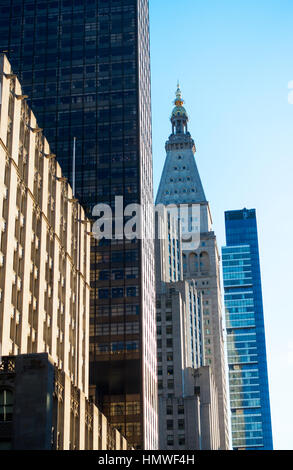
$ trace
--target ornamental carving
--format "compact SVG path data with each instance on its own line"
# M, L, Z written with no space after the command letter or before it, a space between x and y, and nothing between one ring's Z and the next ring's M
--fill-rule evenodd
M0 362L0 373L14 373L15 371L15 359L13 358L7 357L3 357L1 361Z

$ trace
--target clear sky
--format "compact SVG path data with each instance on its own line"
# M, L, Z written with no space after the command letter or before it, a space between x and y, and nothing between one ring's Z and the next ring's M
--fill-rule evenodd
M258 221L271 402L274 449L293 449L293 295L293 251L292 247L293 229L292 212L293 194L293 104L288 104L289 82L293 80L293 0L150 0L152 80L154 184L156 194L165 158L165 142L171 132L170 117L178 78L190 119L189 129L197 147L196 159L206 194L211 206L219 247L225 244L224 210L256 208Z

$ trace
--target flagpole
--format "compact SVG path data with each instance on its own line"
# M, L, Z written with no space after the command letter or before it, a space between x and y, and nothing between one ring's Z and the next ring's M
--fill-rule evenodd
M75 195L75 176L76 158L76 137L74 137L73 140L73 154L72 171L72 186L73 198Z

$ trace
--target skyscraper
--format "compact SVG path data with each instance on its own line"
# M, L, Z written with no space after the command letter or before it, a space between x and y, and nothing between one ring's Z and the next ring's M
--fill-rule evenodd
M261 278L259 255L256 211L244 209L236 211L229 211L225 212L226 234L226 246L222 250L225 297L228 354L230 394L230 402L232 425L232 444L234 449L258 450L257 449L269 450L273 449L271 421L264 324Z
M205 195L195 159L195 144L188 130L188 123L189 119L179 86L176 92L175 106L171 116L172 132L166 144L167 155L156 200L156 204L168 205L173 204L177 206L184 205L189 208L189 213L185 214L186 210L180 209L180 215L182 234L187 237L188 233L194 237L192 242L182 244L183 258L183 276L185 280L194 280L197 288L203 298L203 335L205 347L205 364L210 365L214 375L218 396L219 423L220 429L220 443L221 449L229 449L229 438L226 391L226 372L222 318L220 277L219 264L219 256L215 234L212 228L212 219L208 201Z
M127 449L127 442L108 422L106 418L89 398L89 314L90 292L90 223L74 194L39 127L35 116L27 104L22 88L5 55L0 53L0 293L0 449L48 450L53 449L71 450Z
M153 251L153 223L151 205L153 201L151 139L149 36L148 0L57 0L47 1L0 0L0 50L6 50L15 73L19 75L32 108L37 113L39 124L49 141L66 176L72 181L72 160L73 140L76 136L76 194L90 217L97 202L113 206L115 196L124 196L124 206L137 202L143 206L142 231L144 236L142 240L93 240L91 251L91 271L90 380L97 388L97 401L111 422L116 425L135 447L157 448L157 395L156 372L155 305Z
M3 355L48 352L59 367L66 372L76 386L87 395L89 369L88 365L89 345L84 339L89 335L90 255L90 224L77 200L73 198L72 189L63 175L61 169L39 127L35 116L27 104L20 84L13 72L6 57L0 54L0 183L1 187L0 206L1 227L0 248L1 258L0 271L0 342Z
M210 366L205 366L203 333L203 297L200 291L196 288L194 280L183 280L181 228L179 218L164 206L160 207L155 219L156 235L155 245L156 259L156 297L157 327L158 367L159 425L159 449L176 450L218 450L220 446L220 441L218 407L218 396L212 371Z

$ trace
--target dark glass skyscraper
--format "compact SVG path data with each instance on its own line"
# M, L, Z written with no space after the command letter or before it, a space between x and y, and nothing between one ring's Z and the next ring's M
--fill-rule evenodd
M232 426L232 441L233 449L260 450L269 450L273 449L267 365L264 322L257 226L256 211L244 209L237 211L229 211L225 213L226 233L226 242L227 246L222 249L225 297L228 355L230 394L230 402Z
M0 50L6 52L14 70L22 82L24 91L29 97L29 102L66 176L72 181L72 162L73 140L76 136L76 195L84 206L89 217L96 203L114 204L114 196L124 196L124 205L135 203L143 204L142 231L144 236L142 240L93 240L91 256L91 281L92 285L90 339L91 384L96 385L96 398L111 423L118 427L134 447L157 448L157 400L156 367L155 310L152 222L151 205L153 201L151 137L149 34L148 0L0 0Z

